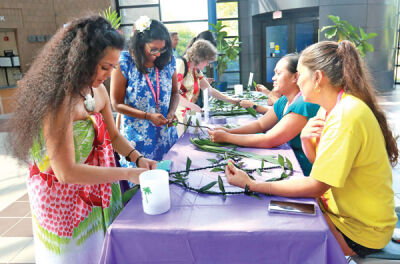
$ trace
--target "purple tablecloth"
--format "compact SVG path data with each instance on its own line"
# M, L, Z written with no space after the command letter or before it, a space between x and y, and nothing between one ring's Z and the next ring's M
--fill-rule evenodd
M159 215L148 215L143 212L140 191L134 196L107 231L102 254L101 263L296 263L331 263L338 264L347 262L338 244L329 229L319 208L316 216L269 213L267 207L270 199L305 201L316 203L311 199L290 199L272 196L272 197L263 196L259 199L243 195L230 195L225 198L217 195L198 194L172 184L170 188L171 192L171 209L166 213ZM190 156L193 162L192 168L201 167L210 163L205 160L211 158L213 154L198 151L189 141L189 135L185 134L163 158L173 160L172 172L185 169L186 157ZM302 176L301 170L293 152L287 144L278 148L265 150L256 149L252 151L268 155L278 153L290 158L295 169L295 176ZM195 187L203 186L210 181L209 177L215 177L204 171L190 174L190 184ZM225 187L228 192L229 188L225 183Z

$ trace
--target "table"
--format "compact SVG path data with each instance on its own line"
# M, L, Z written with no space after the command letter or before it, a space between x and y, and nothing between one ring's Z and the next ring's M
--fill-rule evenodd
M303 201L315 203L314 199L293 199L271 196L263 196L259 199L244 195L230 195L225 198L217 195L198 194L172 184L170 188L171 194L171 209L164 214L152 216L143 213L140 191L133 197L107 231L102 254L101 263L285 263L347 263L345 258L338 244L329 229L319 208L316 216L305 216L301 215L269 213L266 208L270 199ZM171 172L185 170L186 156L190 155L193 162L192 168L204 166L212 154L198 151L189 141L190 134L185 133L164 157L173 161ZM277 153L289 157L293 164L294 170L294 177L302 177L302 172L293 152L289 146L285 145L272 149L246 149L262 154ZM209 181L208 177L213 177L202 171L190 175L189 183L193 186L202 186ZM236 187L225 186L226 191Z

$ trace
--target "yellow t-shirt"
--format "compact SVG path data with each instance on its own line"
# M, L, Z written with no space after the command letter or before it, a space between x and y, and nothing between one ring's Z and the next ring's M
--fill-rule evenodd
M385 141L378 122L371 110L364 102L351 95L343 94L342 99L331 112L325 124L316 153L316 158L310 176L332 187L320 198L324 210L338 229L349 238L359 244L369 248L379 249L385 247L390 240L397 221L397 217L394 208L394 193L392 187L392 172L385 146Z

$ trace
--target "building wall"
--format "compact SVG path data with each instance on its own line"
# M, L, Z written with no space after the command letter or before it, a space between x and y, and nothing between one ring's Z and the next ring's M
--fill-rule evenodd
M0 34L6 30L14 31L17 47L17 52L20 58L21 72L23 73L27 71L38 51L43 47L46 42L47 38L54 34L56 30L72 19L92 12L96 14L108 8L113 0L23 0L0 0L0 18L4 16L4 19L0 19ZM13 94L8 89L0 89L0 96L3 96L3 102ZM32 42L32 36L40 36L39 41ZM0 83L5 83L1 78L4 78L4 72L0 71ZM9 108L3 110L7 113L11 111ZM0 51L0 55L3 55L3 51ZM17 74L11 73L12 77Z
M242 63L243 78L247 72L252 71L261 74L262 47L260 46L261 40L260 30L257 30L257 21L260 15L278 10L285 10L298 8L315 7L319 7L319 28L332 24L327 15L336 15L357 27L361 27L367 32L376 32L379 36L369 41L375 46L375 52L366 54L366 61L376 81L376 86L379 91L385 91L392 90L394 86L394 70L398 20L399 0L298 0L294 1L290 0L241 0L241 7L246 15L240 18L241 28L241 32L249 32L249 35L244 36L241 40L245 49L242 49L241 59L245 58L246 63ZM321 34L319 39L324 40L324 34ZM257 74L255 76L257 82Z

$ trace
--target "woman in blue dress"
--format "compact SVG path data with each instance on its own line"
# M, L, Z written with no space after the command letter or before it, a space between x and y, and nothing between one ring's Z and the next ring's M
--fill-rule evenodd
M272 79L275 91L283 95L274 103L273 108L269 111L261 118L247 125L232 129L221 128L209 132L211 140L215 142L226 142L248 147L269 148L276 147L284 143L288 143L292 147L298 161L303 171L304 175L308 176L311 170L312 165L305 155L302 149L300 137L300 133L309 119L315 116L319 108L316 104L305 102L297 84L298 77L297 66L299 54L288 54L278 61L274 70L275 74Z
M111 79L111 87L110 92L113 108L121 114L120 132L146 157L159 161L177 140L176 126L168 127L175 117L175 113L179 100L175 67L175 60L172 54L171 42L168 30L161 22L143 16L135 23L136 29L133 36L129 42L129 51L123 51L120 56L119 65L113 72ZM135 162L121 155L120 163L122 167L135 167Z

